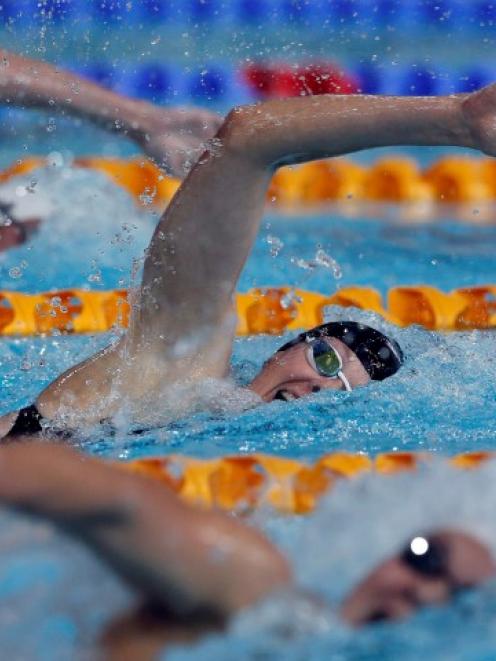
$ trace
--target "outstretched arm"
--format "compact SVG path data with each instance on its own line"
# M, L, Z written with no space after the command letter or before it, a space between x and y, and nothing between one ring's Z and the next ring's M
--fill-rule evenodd
M179 615L187 616L200 614L223 618L251 604L284 585L291 579L286 559L259 532L219 512L207 512L187 506L163 484L121 469L99 460L86 457L68 448L43 442L39 443L8 445L0 449L0 503L48 520L87 544L151 602Z
M55 113L81 117L113 132L125 135L136 142L165 169L181 178L185 175L185 165L195 159L202 140L214 134L220 124L220 116L200 108L162 108L146 102L122 96L51 64L22 57L4 50L0 50L0 103L27 108L43 109Z

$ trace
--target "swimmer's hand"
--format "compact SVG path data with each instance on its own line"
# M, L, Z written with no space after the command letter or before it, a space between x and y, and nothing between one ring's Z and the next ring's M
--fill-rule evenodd
M215 135L222 122L222 116L204 109L186 107L170 109L149 105L145 120L141 122L143 130L139 142L145 153L170 175L183 179L203 151L204 143Z
M465 127L468 131L470 136L470 146L481 151L490 156L496 156L496 82L482 89L468 95L463 99L461 108Z

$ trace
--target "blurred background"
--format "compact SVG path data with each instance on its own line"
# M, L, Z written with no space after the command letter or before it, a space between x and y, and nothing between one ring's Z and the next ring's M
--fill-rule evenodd
M118 91L158 103L204 104L224 112L231 105L274 96L353 92L426 95L472 91L494 78L496 2L477 0L67 0L0 0L0 37L2 46L29 56L55 62ZM52 134L58 128L45 122L41 128ZM40 135L27 148L35 144L40 152ZM123 149L103 144L101 150ZM8 139L9 127L1 127ZM5 150L1 159L8 160Z
M5 47L61 63L113 88L158 102L202 102L226 105L271 95L361 91L369 93L432 94L469 91L487 82L494 73L493 57L495 52L494 32L496 3L478 0L222 0L2 0L0 7L1 40Z

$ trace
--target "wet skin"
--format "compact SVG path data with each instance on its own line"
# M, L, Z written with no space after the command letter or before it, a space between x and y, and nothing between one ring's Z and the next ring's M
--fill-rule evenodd
M276 399L296 399L324 389L345 390L344 385L338 377L333 378L321 376L310 364L307 358L308 344L302 342L282 352L277 352L263 365L262 369L248 387L254 391L267 403ZM336 349L341 357L343 364L342 370L353 389L367 384L371 379L356 354L340 340L336 338L322 338Z
M421 607L443 603L447 601L460 589L472 587L486 581L496 573L496 565L487 548L472 536L458 531L447 530L438 532L425 538L441 543L444 550L445 564L441 576L427 576L409 566L399 554L388 559L371 572L352 592L343 603L340 614L354 627L381 620L393 620L405 618Z
M26 242L37 229L41 221L35 217L21 222L13 220L12 219L10 224L0 226L0 252L19 246Z

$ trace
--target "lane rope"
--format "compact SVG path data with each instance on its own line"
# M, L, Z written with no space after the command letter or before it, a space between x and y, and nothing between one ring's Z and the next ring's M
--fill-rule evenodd
M445 204L460 205L490 203L496 201L496 159L461 156L445 156L423 170L414 159L404 156L383 158L366 167L344 158L317 161L293 167L280 168L274 175L268 194L268 202L283 210L316 207L331 203L349 204L355 202L403 203L428 207ZM92 157L75 159L73 165L103 172L132 195L139 204L165 207L181 184L179 180L165 175L150 161L145 158L124 159ZM42 158L29 157L0 172L0 183L50 164ZM474 222L479 222L479 218L473 217Z
M190 503L206 507L245 512L264 507L286 514L305 514L313 510L322 496L331 490L341 479L351 479L370 471L386 475L414 469L434 456L428 452L392 452L380 454L373 459L364 454L338 453L327 454L312 463L262 454L205 459L200 459L176 455L139 459L127 462L114 462L121 468L158 480ZM461 469L471 469L496 456L496 453L482 451L460 454L448 459L451 465Z
M402 326L417 324L431 330L458 331L473 329L490 329L496 327L496 284L460 288L448 293L427 285L395 287L388 291L386 305L379 292L373 288L349 286L329 295L287 287L258 288L236 295L238 322L237 335L276 334L314 327L326 321L328 306L352 307L377 313L390 322ZM64 333L93 333L128 327L130 309L126 290L90 291L75 288L64 290L31 294L9 291L0 291L0 336L23 336Z

